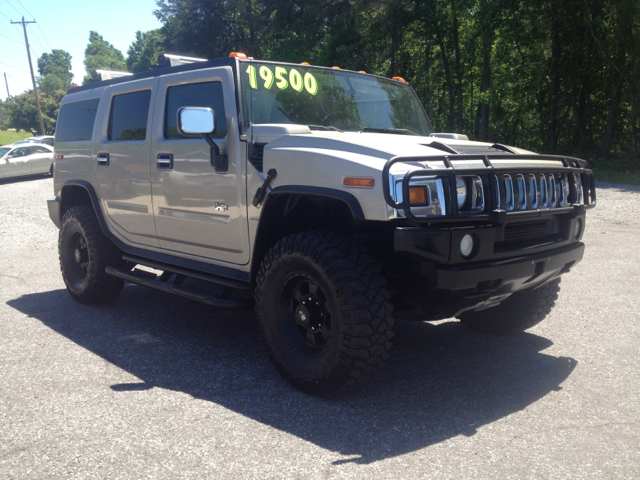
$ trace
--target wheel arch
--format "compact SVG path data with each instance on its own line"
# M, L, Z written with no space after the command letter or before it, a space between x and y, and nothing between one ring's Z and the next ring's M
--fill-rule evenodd
M262 262L268 251L277 241L286 236L305 231L316 230L325 230L349 233L353 231L357 223L365 220L363 211L356 197L350 193L334 189L318 187L292 186L281 186L273 189L263 204L254 243L251 267L251 281L254 283Z
M109 237L110 233L101 209L98 197L93 186L89 182L82 180L69 180L62 186L60 198L60 222L68 209L74 206L85 205L91 205L94 210L100 226L104 235Z

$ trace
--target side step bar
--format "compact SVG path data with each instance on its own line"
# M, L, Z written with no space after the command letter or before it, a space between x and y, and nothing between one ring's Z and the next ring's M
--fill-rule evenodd
M160 277L150 272L135 269L131 270L118 269L114 267L109 266L104 270L108 274L121 279L144 286L183 297L220 308L233 308L245 306L245 302L238 300L218 298L207 293L184 287L177 284L170 284L161 280L165 279L168 280L167 272ZM172 272L179 275L181 275L177 272Z
M243 290L248 291L252 290L252 286L250 284L216 275L201 273L167 264L152 261L142 258L129 255L123 255L123 260L135 264L139 264L158 270L171 272L177 275L181 275L192 278L197 280L201 280L238 290Z

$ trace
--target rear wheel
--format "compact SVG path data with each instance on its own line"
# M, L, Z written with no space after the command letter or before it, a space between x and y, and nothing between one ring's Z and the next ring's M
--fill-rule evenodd
M91 206L82 205L69 208L62 219L62 227L59 234L58 246L61 272L68 291L76 301L86 304L96 304L109 302L118 296L124 285L123 280L107 275L104 270L108 266L120 266L123 262L121 258L121 253L115 246L102 232L94 211Z
M497 334L506 334L520 332L537 325L549 314L555 303L560 289L560 279L558 278L536 289L517 292L513 294L497 306L476 312L464 312L458 317L464 325L479 332Z
M271 359L284 378L301 390L318 395L331 394L366 381L381 369L391 347L393 322L386 283L378 264L363 248L348 237L332 232L306 232L281 239L267 254L258 276L256 292L256 309Z

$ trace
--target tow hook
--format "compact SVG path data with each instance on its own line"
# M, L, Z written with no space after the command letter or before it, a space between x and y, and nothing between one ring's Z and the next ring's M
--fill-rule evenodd
M271 168L267 173L267 175L261 187L258 188L254 196L252 203L255 208L260 204L261 204L265 197L270 183L277 177L277 173L276 169Z

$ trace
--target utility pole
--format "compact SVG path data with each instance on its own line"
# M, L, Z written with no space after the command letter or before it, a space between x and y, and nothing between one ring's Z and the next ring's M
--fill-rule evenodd
M30 69L33 86L35 94L36 103L41 131L41 135L45 135L45 133L42 116L38 95L36 83L34 75L28 39L26 28L26 24L31 23L36 23L35 20L27 22L26 23L23 16L21 22L15 22L11 21L11 24L22 24L24 32L25 40L27 51Z
M7 91L7 97L10 98L10 95L8 85L6 74L7 73L4 73L4 77Z

